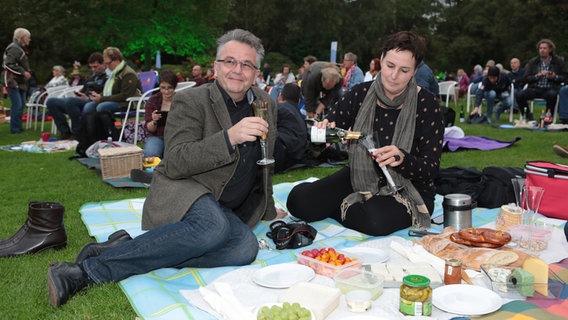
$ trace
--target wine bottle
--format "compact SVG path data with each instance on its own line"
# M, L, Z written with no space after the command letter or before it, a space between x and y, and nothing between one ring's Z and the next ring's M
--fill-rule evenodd
M308 139L313 143L328 143L339 142L345 140L357 140L363 137L362 132L349 131L344 129L338 128L329 128L321 129L314 126L307 121L306 123L308 128Z
M460 123L464 123L465 121L464 110L463 105L461 105L460 116L459 114L460 118Z
M543 109L541 112L541 113L539 121L539 123L538 127L540 128L544 128L545 126L545 114Z

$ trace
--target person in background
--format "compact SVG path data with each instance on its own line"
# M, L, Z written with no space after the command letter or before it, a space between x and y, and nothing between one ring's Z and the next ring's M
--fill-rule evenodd
M298 107L301 97L301 89L294 83L288 83L283 88L278 98L277 129L278 134L275 144L274 157L276 161L275 168L276 173L282 172L296 164L300 163L305 159L308 145L307 132L307 127L302 115Z
M102 94L92 91L89 96L90 100L84 107L84 112L93 112L108 111L112 113L120 111L121 108L126 108L128 103L125 99L135 96L139 96L142 89L138 75L131 67L127 65L121 52L117 47L107 47L103 52L104 62L107 68L111 72L104 86Z
M364 75L362 70L358 67L357 62L357 55L349 52L344 55L343 63L343 67L345 70L345 76L343 80L343 90L346 91L350 89L355 85L364 81Z
M216 75L215 77L215 72L214 68L208 68L206 72L205 77L207 81L207 83L211 83L215 81Z
M440 95L439 94L439 86L435 76L433 72L429 66L423 61L419 64L414 76L417 84L421 87L428 90L436 96Z
M195 65L192 69L192 79L189 81L193 81L196 82L196 87L201 85L207 83L207 79L202 76L202 67L199 65Z
M290 83L295 83L296 81L294 74L291 72L290 65L288 64L283 64L282 71L282 72L277 74L275 78L273 83L274 83L272 88L270 92L271 97L276 101L278 100L278 97L281 91L285 84Z
M264 79L266 84L269 85L272 77L272 72L269 64L268 63L264 63L262 73Z
M57 65L53 67L52 72L53 77L50 80L45 86L44 88L51 88L63 86L68 86L68 80L64 77L65 70L62 66L58 65Z
M566 85L565 85L560 88L558 98L559 99L558 104L558 117L561 123L564 124L568 124L568 86Z
M302 84L301 88L304 99L305 107L307 118L312 119L322 114L328 106L332 105L338 99L341 94L342 83L340 71L333 63L321 62L314 62L308 69Z
M84 80L81 75L78 68L74 68L71 74L71 79L69 79L68 84L71 87L79 86L84 84Z
M23 109L26 102L26 94L28 87L28 81L31 77L31 71L28 59L28 47L31 41L31 35L30 31L24 28L18 28L14 30L13 38L13 42L8 45L5 50L3 56L3 69L0 81L2 85L6 87L11 104L10 117L10 133L14 134L18 134L24 131L22 124Z
M272 180L272 169L255 163L261 158L259 137L267 133L268 156L272 156L276 134L276 104L266 92L252 86L265 52L260 39L248 31L237 29L228 32L218 39L215 67L217 78L215 83L185 90L175 95L167 121L164 158L154 170L151 186L143 207L142 229L147 231L131 240L117 244L111 240L99 245L97 250L91 250L92 246L84 246L74 263L53 262L47 272L48 300L55 308L63 305L75 294L88 286L120 281L134 275L145 273L162 268L209 268L247 265L255 260L259 249L258 239L251 229L261 221L284 217L285 212L276 210L273 197ZM267 121L253 115L253 102L258 105L263 101L268 102Z
M487 76L483 79L476 93L476 97L475 106L471 114L472 115L477 114L482 106L483 99L486 99L487 103L487 111L486 115L490 124L493 121L492 116L496 99L500 99L500 105L497 110L496 115L496 121L499 121L501 113L510 107L510 102L511 102L509 90L510 90L510 80L506 74L500 72L496 65L488 68Z
M91 101L90 96L92 92L96 92L100 94L103 90L107 77L105 70L104 57L100 52L93 52L88 59L88 64L92 74L87 78L83 87L80 91L75 91L75 97L59 98L51 98L47 100L46 105L60 133L59 140L75 139L79 135L81 124L81 119L85 105ZM69 125L65 115L66 113L71 121L71 129Z
M538 55L530 60L525 67L525 73L523 78L523 82L527 83L528 87L517 94L517 100L521 114L525 116L527 120L533 120L533 116L528 107L528 101L537 98L542 98L546 100L546 108L553 114L560 85L566 80L565 71L565 65L563 59L554 54L555 46L553 42L549 39L542 39L537 44Z
M152 95L146 103L145 108L145 128L148 133L144 146L144 157L155 157L163 158L164 145L164 131L166 123L166 118L171 106L175 92L176 87L178 83L178 79L174 72L170 70L164 70L160 72L159 79L159 92Z
M469 78L464 70L464 69L459 68L457 72L457 79L458 85L456 88L459 98L463 97L467 92L470 81Z
M380 59L378 58L373 58L370 62L369 67L370 65L370 70L366 72L364 80L364 82L373 80L377 77L376 76L380 70Z
M521 61L515 57L510 60L510 64L511 70L507 74L510 80L514 87L514 96L511 96L511 103L513 104L514 108L518 110L517 96L522 90L524 85L523 80L525 70L521 66Z
M423 38L407 30L388 36L381 50L381 69L376 81L362 83L354 87L340 99L325 119L316 125L321 128L338 126L360 132L371 138L376 137L377 150L370 151L360 143L349 142L349 165L331 175L311 183L299 184L292 189L287 200L287 207L292 215L307 222L317 221L330 217L346 227L374 236L385 235L412 226L419 228L430 228L430 216L434 208L435 189L434 180L439 172L444 130L444 121L436 96L418 86L413 76L426 53L426 45ZM397 185L403 188L392 194L386 178L379 166L387 169Z

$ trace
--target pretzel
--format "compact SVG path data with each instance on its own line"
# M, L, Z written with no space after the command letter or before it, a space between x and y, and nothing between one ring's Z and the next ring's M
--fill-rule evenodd
M462 239L476 243L486 243L493 244L501 246L508 243L511 239L511 235L509 233L502 231L498 231L493 229L485 228L467 228L459 231L459 235Z
M478 242L470 241L461 237L459 232L455 232L450 235L450 240L456 243L474 247L491 248L498 248L502 246L503 245L484 242Z

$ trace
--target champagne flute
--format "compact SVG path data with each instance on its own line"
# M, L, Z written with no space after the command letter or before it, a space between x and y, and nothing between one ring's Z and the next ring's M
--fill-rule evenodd
M266 143L267 137L267 133L263 132L260 138L261 149L263 158L257 161L257 165L269 165L274 163L275 161L274 159L268 158L267 153L267 148ZM257 107L256 102L252 103L254 115L268 122L268 105L267 101L262 101L260 109Z
M367 149L370 155L379 148L378 137L376 131L371 135L367 135L362 139L358 141ZM397 187L392 177L387 168L383 166L379 166L386 178L388 183L388 187L389 193L387 194L394 194L401 190L404 187Z

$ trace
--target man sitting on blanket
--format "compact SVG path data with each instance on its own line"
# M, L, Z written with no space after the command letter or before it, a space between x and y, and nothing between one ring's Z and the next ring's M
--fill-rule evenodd
M107 242L87 245L80 252L75 263L53 263L48 270L49 302L56 307L62 305L73 295L88 285L123 280L133 275L142 274L161 268L172 267L176 268L191 267L205 268L246 265L255 260L259 247L256 237L251 229L262 219L281 218L285 212L275 210L272 194L272 167L255 164L262 155L257 137L267 132L268 151L272 154L276 136L276 104L265 91L252 87L265 51L259 39L247 30L235 29L219 38L215 64L216 82L178 93L174 98L168 118L168 130L164 133L166 142L164 159L155 169L150 190L143 209L142 228L148 231L132 240L111 236ZM266 121L253 115L252 103L259 104L267 100L270 112Z

